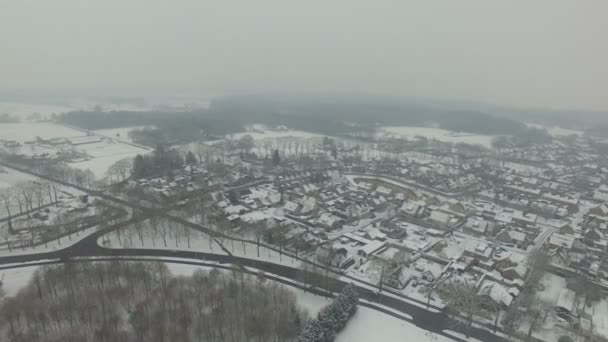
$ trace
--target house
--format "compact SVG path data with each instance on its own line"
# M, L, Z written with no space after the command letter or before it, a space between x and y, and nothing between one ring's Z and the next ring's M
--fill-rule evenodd
M573 236L569 236L556 233L553 233L547 242L550 247L555 248L564 248L568 250L571 250L575 241L575 239Z
M450 215L442 211L438 210L433 210L427 220L438 228L443 229L448 229L452 227L458 220Z
M490 222L486 221L479 217L469 217L463 226L463 231L467 233L471 234L475 236L481 236L485 235L488 231L491 224Z
M358 255L364 257L368 257L372 255L374 253L385 247L386 243L387 242L376 240L374 240L359 248L357 252Z
M393 239L400 240L407 236L407 232L405 228L394 226L386 226L384 225L379 228L381 232L385 234L389 237Z
M508 267L504 269L501 273L503 277L512 281L518 279L522 280L526 277L528 270L524 265L520 264L516 266Z
M492 249L487 245L483 243L479 242L479 243L468 245L465 248L463 255L467 255L482 261L490 261L492 254Z
M605 203L591 209L587 212L591 215L601 216L604 217L608 217L608 204Z
M514 244L520 247L524 246L527 242L527 235L523 232L512 230L508 228L505 228L496 235L496 240L506 243L510 244Z
M329 213L324 213L320 215L320 216L317 220L317 224L327 230L332 230L337 229L342 227L344 223L343 219L333 214Z
M563 288L560 293L557 304L555 305L555 309L560 316L564 318L569 319L575 312L576 307L575 304L576 293L574 291L567 288Z
M400 208L399 210L403 215L414 218L419 218L423 216L425 212L425 207L424 203L416 202L405 202Z
M340 268L344 266L347 261L348 257L348 250L342 246L337 248L332 245L327 244L319 247L315 252L315 256L317 260L326 264L336 267Z
M480 286L478 293L479 296L486 300L486 301L491 307L496 308L497 306L504 309L510 306L514 299L507 289L506 289L501 285L495 282L487 281Z

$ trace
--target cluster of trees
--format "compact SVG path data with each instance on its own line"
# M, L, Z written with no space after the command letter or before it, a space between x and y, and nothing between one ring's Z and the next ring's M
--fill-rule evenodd
M17 207L19 215L26 214L29 218L33 212L41 210L44 204L57 203L58 199L58 193L59 187L54 183L46 181L24 181L7 188L0 189L0 199L3 203L9 219L8 224L9 230L12 230L11 220L13 216L17 214L11 209Z
M225 117L220 115L214 115L205 110L182 112L154 111L150 112L138 111L103 111L100 107L89 111L74 111L63 114L56 119L61 123L91 130L145 125L153 127L131 131L129 135L135 142L149 146L155 146L159 144L184 143L201 139L211 139L216 136L222 136L226 134L244 131L245 118L238 119Z
M500 152L502 149L513 148L513 147L517 148L535 145L539 145L551 143L553 139L546 129L542 129L533 127L525 127L515 132L513 135L501 135L492 139L492 147Z
M133 159L129 158L125 158L116 162L110 166L106 172L106 176L109 183L113 184L120 183L128 179L133 171Z
M171 149L167 150L161 143L155 149L151 155L138 155L134 158L132 166L132 174L133 178L138 179L146 177L155 177L168 175L171 171L183 166L185 161L182 155L177 150ZM193 154L189 152L188 156L189 162L192 162L192 158L195 158Z
M358 294L355 286L349 283L343 290L333 301L333 302L322 309L319 313L316 319L310 320L298 338L298 342L332 342L338 333L343 330L350 318L356 313L358 302Z
M173 277L164 263L154 263L114 261L89 263L68 263L57 266L44 266L37 270L27 286L15 296L2 299L0 303L0 340L13 342L24 341L60 341L73 342L102 341L108 342L145 341L294 341L308 320L308 314L297 305L295 294L277 283L267 283L263 276L252 276L242 273L198 270L190 277Z

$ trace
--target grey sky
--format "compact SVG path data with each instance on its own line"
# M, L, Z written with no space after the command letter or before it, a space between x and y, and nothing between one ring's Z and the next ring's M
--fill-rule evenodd
M513 105L608 109L608 0L512 0L508 1L464 0L455 1L359 0L176 0L166 1L97 0L0 0L0 89L21 88L162 88L199 89L203 92L219 93L229 91L260 92L268 91L352 93L360 92L381 94L466 99Z

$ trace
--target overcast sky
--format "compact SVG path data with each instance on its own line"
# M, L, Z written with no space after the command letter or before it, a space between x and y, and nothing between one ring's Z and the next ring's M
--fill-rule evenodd
M520 106L541 106L608 110L608 0L460 0L456 1L360 0L167 0L163 1L99 0L1 0L0 7L0 89L22 88L49 89L100 88L113 89L195 89L216 94L226 92L274 92L361 93L465 99Z

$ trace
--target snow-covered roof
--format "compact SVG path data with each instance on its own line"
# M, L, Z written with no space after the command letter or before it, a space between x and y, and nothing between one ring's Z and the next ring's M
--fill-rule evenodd
M478 294L483 296L487 296L491 298L495 303L502 304L508 307L513 300L513 298L507 289L497 283L488 281L483 284L480 288Z
M562 308L563 309L569 312L573 312L573 311L575 307L575 299L576 295L574 291L567 288L565 288L561 290L556 307Z
M373 240L367 244L359 249L359 252L366 254L364 255L369 255L375 252L381 248L386 244L386 242L375 240Z
M559 234L557 233L553 233L550 238L549 240L549 244L555 246L564 247L568 249L571 249L573 245L575 238L572 236Z

